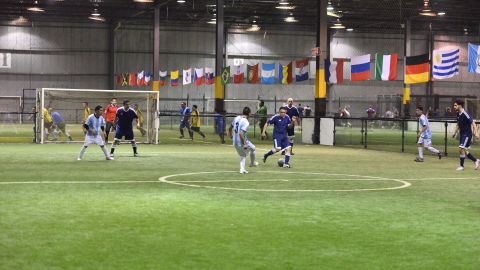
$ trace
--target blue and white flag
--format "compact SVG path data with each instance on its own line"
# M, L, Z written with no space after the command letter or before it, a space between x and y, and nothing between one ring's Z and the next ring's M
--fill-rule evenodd
M433 77L436 79L445 79L453 77L459 73L459 60L460 48L452 48L454 49L442 50L433 50Z
M274 84L275 82L275 63L268 64L264 63L262 65L262 69L261 80L262 84Z
M468 46L468 72L473 73L480 73L480 46L478 45L473 44L469 43Z

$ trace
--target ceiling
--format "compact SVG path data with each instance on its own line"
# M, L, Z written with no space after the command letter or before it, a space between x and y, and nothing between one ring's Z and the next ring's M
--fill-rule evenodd
M339 16L338 20L345 26L361 32L373 32L392 33L401 32L402 25L406 19L411 18L413 30L428 30L430 23L434 32L457 33L479 36L480 18L480 0L330 0L332 12ZM162 25L206 25L214 16L216 5L216 0L187 0L182 5L175 0L156 0L152 3L138 3L133 0L38 0L38 6L46 11L42 12L33 12L26 9L35 5L33 0L1 0L0 5L0 21L11 21L21 16L26 17L29 21L68 22L92 22L88 18L96 7L107 22L130 21L137 23L150 23L153 18L153 7L160 7ZM225 0L225 21L229 27L248 27L255 23L263 28L278 29L288 28L309 31L315 31L315 26L317 21L316 0ZM436 12L447 12L444 16L429 17L418 15L425 1L429 1L429 6ZM296 8L290 10L276 9L280 1L287 1ZM337 21L336 17L328 16L330 25ZM296 22L285 22L285 17L293 17Z

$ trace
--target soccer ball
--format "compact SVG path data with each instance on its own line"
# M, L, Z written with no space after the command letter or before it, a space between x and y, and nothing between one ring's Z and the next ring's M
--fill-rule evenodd
M282 158L280 158L277 163L279 167L283 167L283 166L285 162L286 161Z

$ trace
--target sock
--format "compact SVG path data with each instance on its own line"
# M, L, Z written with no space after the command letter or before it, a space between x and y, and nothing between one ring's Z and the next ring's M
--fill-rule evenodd
M423 159L423 147L418 147L419 158Z
M273 150L271 150L264 155L266 157L267 157L274 154L275 152L275 150L271 149Z
M476 162L477 159L470 153L469 154L468 152L467 157L474 162Z
M184 136L184 132L182 128L180 128L180 133L183 138Z
M286 153L285 156L285 164L289 164L290 157L290 153Z
M83 146L81 149L79 156L80 159L83 159L84 153L85 153L88 146Z
M292 141L290 144L291 147L290 152L294 152L291 150L293 150L293 146L294 144Z
M111 146L111 149L110 154L113 154L115 150L116 146L115 141L115 139Z
M433 147L429 146L427 149L431 152L436 153L434 154L438 154L440 151Z
M137 146L135 142L132 142L132 146L134 154L137 154Z
M463 167L464 167L464 165L465 155L460 155L460 166Z
M109 134L110 133L106 132L105 137L105 142L108 143L108 138Z
M245 170L245 165L246 157L242 157L244 156L240 157L240 170L243 171Z
M250 160L252 165L254 165L256 156L256 154L255 150L251 150L250 153Z
M106 158L107 157L108 159L109 155L108 152L105 146L106 145L102 145L100 146Z

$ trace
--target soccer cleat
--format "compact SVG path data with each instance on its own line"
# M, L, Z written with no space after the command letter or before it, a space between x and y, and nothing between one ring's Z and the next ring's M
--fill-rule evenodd
M266 163L267 157L266 153L263 157L263 163Z
M259 163L255 161L255 162L250 164L249 166L252 167L256 167L260 164Z
M77 161L81 161L83 159L79 157L78 156Z
M248 171L244 170L240 170L240 174L248 174Z
M290 165L289 164L285 164L284 163L283 168L290 168Z
M464 169L464 167L462 166L458 166L460 167L457 167L456 171L463 171Z
M180 136L179 139L183 139L184 137L185 136Z
M134 153L134 157L138 157L138 153Z
M106 157L106 160L114 160L114 158L112 157Z
M110 157L114 158L112 157L114 157L114 153L110 153Z
M439 159L443 158L442 157L442 153L440 152L437 154Z
M423 162L424 161L423 158L420 158L418 157L413 160L416 162Z
M480 166L480 159L477 159L475 163L475 170L477 170Z

